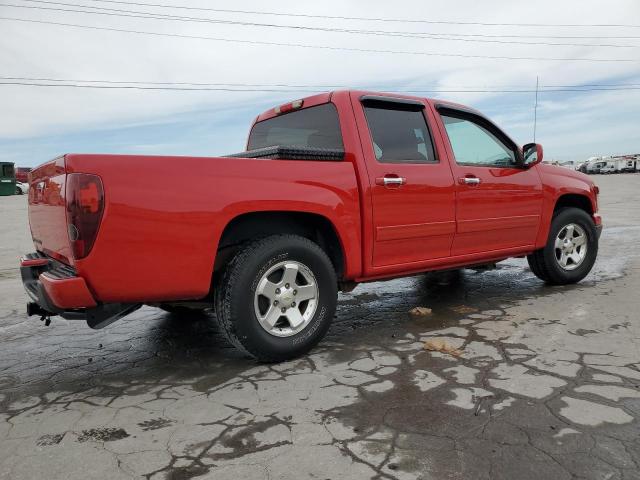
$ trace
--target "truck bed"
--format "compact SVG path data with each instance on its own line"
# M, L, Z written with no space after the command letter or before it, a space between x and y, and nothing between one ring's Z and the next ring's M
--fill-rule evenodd
M83 277L96 300L102 302L144 302L203 298L209 292L218 242L225 227L236 216L249 211L309 211L325 217L348 232L347 243L356 245L359 262L360 228L360 208L357 182L353 164L346 162L271 160L240 158L121 155L68 154L38 168L32 175L33 193L30 197L29 216L37 250L74 267L78 275ZM65 175L80 172L99 176L104 186L104 212L95 243L89 255L82 260L74 260L69 247L65 214Z

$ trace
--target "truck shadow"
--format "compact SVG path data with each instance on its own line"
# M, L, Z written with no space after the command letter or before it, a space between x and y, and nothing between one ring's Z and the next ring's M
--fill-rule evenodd
M34 321L17 338L6 338L7 352L14 350L10 357L0 358L5 367L0 374L0 384L7 393L7 401L18 395L64 389L72 390L78 385L96 385L114 382L129 384L152 385L162 381L181 382L197 381L204 391L260 364L237 350L229 344L218 327L214 314L175 315L152 307L144 308L103 330L94 331L76 322L57 321L46 329ZM353 292L340 295L335 319L327 336L319 347L336 353L336 361L343 361L358 344L384 345L392 338L455 326L465 314L485 310L506 308L533 297L587 287L594 281L588 279L580 285L568 287L548 287L538 280L517 259L503 263L497 270L484 273L466 271L438 273L360 285ZM430 308L432 313L425 316L411 316L408 311L418 306Z

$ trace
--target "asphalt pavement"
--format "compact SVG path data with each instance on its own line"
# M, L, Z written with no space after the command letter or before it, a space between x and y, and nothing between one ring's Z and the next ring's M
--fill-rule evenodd
M640 479L640 174L597 176L604 226L598 260L591 274L577 286L546 287L529 270L524 259L512 259L485 273L465 270L362 285L341 297L336 317L327 338L307 356L291 362L266 366L242 356L223 340L212 314L181 317L148 306L100 331L91 330L82 322L55 318L49 327L25 314L26 297L17 270L18 256L33 250L27 221L25 196L0 197L0 479L204 478L213 479L561 479ZM413 307L427 307L432 313L410 315Z

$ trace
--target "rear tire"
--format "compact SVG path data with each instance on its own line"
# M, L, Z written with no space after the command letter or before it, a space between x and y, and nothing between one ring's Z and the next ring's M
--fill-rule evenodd
M562 285L576 283L583 279L591 270L596 260L598 248L598 238L594 222L590 215L583 210L572 207L566 207L556 211L552 220L547 243L544 248L538 250L527 257L530 268L537 277L549 284L556 285Z
M237 347L261 361L270 362L284 361L302 355L317 345L327 332L333 319L337 302L337 280L334 268L327 254L315 243L303 237L288 234L271 236L245 244L226 266L219 284L214 287L217 318L226 337Z
M23 193L20 187L16 187L16 195L22 195Z

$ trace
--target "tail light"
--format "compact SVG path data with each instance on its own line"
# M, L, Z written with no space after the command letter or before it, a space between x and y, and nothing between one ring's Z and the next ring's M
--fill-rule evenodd
M104 195L102 182L99 176L87 174L73 173L66 176L66 201L68 234L73 254L75 259L82 259L90 253L96 238L104 209Z

